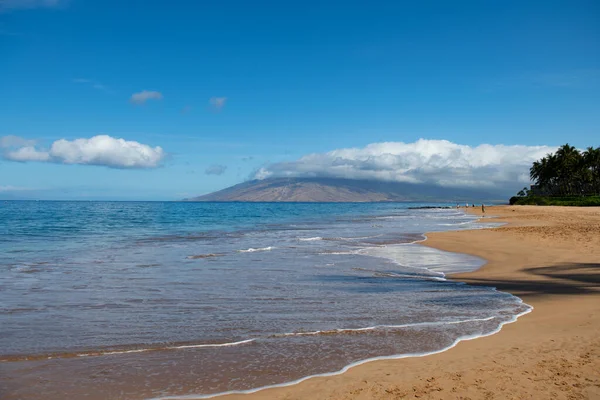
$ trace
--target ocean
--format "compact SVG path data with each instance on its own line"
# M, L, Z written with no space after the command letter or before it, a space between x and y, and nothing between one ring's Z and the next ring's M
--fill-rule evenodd
M447 273L477 270L485 261L476 257L440 251L420 245L426 232L484 228L498 225L492 222L481 223L458 209L423 209L424 203L227 203L7 201L0 203L0 397L4 399L190 399L293 383L311 376L332 374L369 360L436 353L454 346L458 341L491 334L531 309L517 297L486 287L476 287L445 279Z

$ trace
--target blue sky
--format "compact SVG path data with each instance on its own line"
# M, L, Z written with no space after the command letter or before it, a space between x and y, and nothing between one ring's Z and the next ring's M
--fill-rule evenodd
M0 0L0 137L5 137L0 164L0 198L14 197L88 199L175 199L217 190L255 176L256 171L270 171L269 177L290 173L289 165L314 152L322 155L324 171L338 149L359 148L344 160L371 160L378 166L387 155L394 154L395 178L415 165L405 160L451 157L446 162L472 166L481 144L501 145L495 169L515 154L511 145L549 147L526 147L516 164L565 142L581 147L600 144L600 3L594 1L369 1L268 1L228 1ZM413 147L377 146L377 154L364 146L380 142L403 142ZM431 140L424 158L423 147L415 144L421 138ZM450 149L434 140L445 140L461 146ZM305 174L295 166L290 174ZM90 140L102 134L105 140Z

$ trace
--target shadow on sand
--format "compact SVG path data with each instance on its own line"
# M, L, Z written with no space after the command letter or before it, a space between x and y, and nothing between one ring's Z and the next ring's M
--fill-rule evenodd
M600 295L600 263L568 263L551 266L528 268L523 271L532 277L529 279L517 279L513 280L505 279L478 279L476 278L458 279L472 285L478 285L493 286L502 291L506 291L518 296L526 295L531 296L556 295Z

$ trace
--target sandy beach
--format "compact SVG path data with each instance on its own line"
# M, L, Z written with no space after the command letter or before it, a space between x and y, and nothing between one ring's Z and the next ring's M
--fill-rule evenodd
M495 335L463 342L448 351L431 356L370 362L356 367L340 375L310 379L293 386L264 390L253 394L222 396L222 400L286 399L522 399L600 399L600 208L541 207L529 206L498 206L487 208L486 218L494 217L507 225L492 229L429 234L424 245L448 251L466 253L484 258L489 262L476 272L453 275L454 279L477 285L488 285L515 294L534 307L532 312L505 326ZM481 214L480 208L468 211Z

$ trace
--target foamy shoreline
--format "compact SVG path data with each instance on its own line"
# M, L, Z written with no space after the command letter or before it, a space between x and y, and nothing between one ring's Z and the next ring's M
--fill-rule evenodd
M500 332L503 326L517 321L519 317L527 314L533 311L533 306L525 311L517 315L511 320L501 323L497 329L489 333L478 335L474 335L459 337L449 346L436 351L423 353L411 353L371 358L355 362L346 366L340 370L328 373L318 374L308 376L289 382L261 387L253 389L237 391L233 391L204 395L189 395L157 397L150 398L146 400L195 400L208 399L233 395L246 395L260 392L264 390L279 388L283 388L293 386L313 378L331 377L343 374L352 368L372 362L387 360L396 360L408 358L413 358L424 357L445 352L453 348L461 342L490 336ZM371 328L362 328L365 330Z
M574 281L554 282L557 278L542 275L530 276L540 265L555 265L562 262L577 268L600 258L600 212L590 209L489 207L488 213L497 214L507 226L479 231L460 231L429 234L425 246L482 257L489 262L477 271L449 275L450 279L476 285L497 285L499 290L511 292L536 308L536 313L530 313L518 323L507 326L499 332L477 340L458 342L450 348L425 357L380 358L351 365L337 373L308 378L281 386L254 390L250 392L222 394L227 400L282 399L292 397L298 399L324 398L337 399L353 398L358 392L367 398L382 399L394 392L401 397L415 393L421 398L452 398L466 394L473 399L483 399L491 393L502 391L503 395L521 398L559 398L574 391L584 398L595 398L600 395L600 379L593 371L600 369L600 325L597 317L600 313L600 290L591 275L588 282L582 273L582 284ZM552 365L566 365L571 375L550 373ZM172 399L209 398L196 396L172 397ZM558 387L558 379L571 384ZM567 293L562 295L558 286Z
M311 375L292 381L245 390L236 390L218 393L202 395L180 395L153 397L146 400L184 400L222 398L234 395L239 395L243 396L258 393L266 390L291 387L311 379L337 376L345 373L351 369L365 364L378 361L425 357L445 352L457 346L460 342L472 340L493 335L501 331L502 326L516 322L522 316L528 314L533 311L533 306L524 303L523 300L515 296L522 303L529 307L524 311L513 316L511 320L500 322L497 328L490 332L477 335L470 335L458 337L451 345L435 351L419 353L407 353L369 358L357 361L347 365L340 370L331 372ZM397 328L435 324L441 324L440 322L436 323L426 323L422 323L382 326L380 327L388 327ZM375 329L381 326L350 329L341 328L335 330L335 333L340 333L346 331L363 331ZM438 279L445 280L456 273L449 273L439 272L426 268L414 267L418 269L424 269L430 272L443 275ZM422 234L423 238L405 244L424 244L428 239L429 231ZM313 335L325 333L321 331L313 332L289 333L283 335ZM324 238L318 237L311 237L309 238L299 238L300 241L308 241L321 240ZM482 217L478 219L459 224L462 225L469 224L482 221ZM476 269L472 269L468 272L473 272L479 270L488 262L484 259L484 263ZM470 229L492 229L495 227L474 227ZM466 321L445 322L448 323L461 323ZM454 232L450 230L435 233ZM373 257L380 257L376 255L366 254ZM495 317L489 317L484 320L490 320ZM497 290L495 287L489 287L493 290ZM454 225L448 224L448 226L456 226ZM468 212L464 214L472 214Z
M535 307L535 312L521 312L508 321L512 314L505 313L504 323L492 332L495 325L487 322L477 323L487 335L465 336L439 343L440 347L424 346L421 354L408 353L414 346L399 348L404 354L385 356L394 352L363 351L363 355L382 355L351 363L342 368L341 363L330 368L308 368L304 372L338 370L332 372L308 376L277 385L259 387L254 389L199 395L197 389L210 387L189 381L170 393L188 393L183 396L169 396L167 392L140 391L138 386L123 379L121 386L126 392L110 394L116 398L138 399L143 398L187 399L220 397L229 400L265 399L270 400L326 398L330 400L411 398L438 399L465 397L483 399L495 394L510 398L600 398L600 327L597 317L600 313L600 291L597 277L600 272L600 211L592 209L493 207L487 212L502 217L494 220L509 223L496 229L462 230L427 234L427 240L415 247L430 247L448 252L472 255L489 261L476 271L448 274L448 280L495 288L510 293ZM73 376L59 369L40 376L60 382L77 382L89 393L94 384L101 391L92 393L102 399L104 390L98 387L93 368ZM173 352L173 360L184 354L210 354L213 350L201 348L208 343L181 342L166 344ZM120 353L108 354L105 361L121 371L138 358L137 354L128 355L115 348ZM155 387L185 382L174 367L154 376L162 382ZM321 332L302 329L292 335L326 335L323 340L338 340L327 335L343 333L337 330ZM3 372L20 371L19 363L0 363ZM31 384L21 385L23 393L44 389L30 380ZM81 366L95 364L97 357L83 357ZM449 339L471 331L460 328L447 328L455 333ZM40 362L47 366L69 363L54 359ZM177 350L180 345L199 347L198 351ZM23 383L32 376L27 370L23 370ZM361 324L350 329L378 329ZM379 268L372 266L373 270L392 271L395 267ZM368 271L369 260L362 260ZM255 345L241 343L242 348ZM485 317L485 312L473 315ZM239 336L238 342L249 336ZM518 318L519 324L512 323Z

